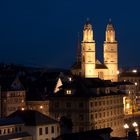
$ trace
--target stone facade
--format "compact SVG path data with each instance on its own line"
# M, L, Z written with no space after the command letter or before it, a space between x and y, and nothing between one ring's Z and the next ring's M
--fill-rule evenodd
M79 75L86 78L99 78L107 80L118 81L118 77L117 73L118 69L118 47L117 42L115 39L115 31L111 22L111 20L107 26L106 30L106 34L105 41L103 46L104 46L103 50L104 50L103 54L104 60L104 64L103 64L98 60L96 58L96 52L95 43L92 27L92 25L87 21L88 22L84 25L83 36L83 40L81 46L81 61L73 65L71 71L74 75Z

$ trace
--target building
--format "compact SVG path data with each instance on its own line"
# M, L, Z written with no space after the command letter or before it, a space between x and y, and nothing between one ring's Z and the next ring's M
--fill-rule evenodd
M60 120L63 116L67 117L71 119L73 124L73 132L78 132L91 130L96 129L111 127L113 129L112 136L123 136L124 134L123 121L124 117L123 106L123 97L124 95L122 91L118 90L117 86L116 84L111 82L112 81L106 81L96 78L83 78L77 77L72 79L72 81L63 84L58 92L53 94L48 97L49 103L49 112L50 116L58 120Z
M92 29L92 25L91 25L88 20L84 26L83 35L83 39L81 45L81 55L78 54L78 58L76 63L72 66L71 70L72 74L81 76L85 78L100 78L106 80L118 81L118 77L117 73L118 69L118 47L117 42L115 38L115 31L110 19L109 23L106 28L106 32L105 41L103 46L104 53L103 51L104 57L104 63L102 64L96 57L96 50L95 45L94 34Z
M29 134L33 136L33 140L53 140L51 139L55 138L60 135L60 132L59 123L55 120L37 111L33 110L25 110L23 111L19 110L13 113L9 116L8 117L10 118L17 117L21 119L24 123L25 127L25 129Z
M1 118L0 121L0 140L20 140L18 139L23 140L32 140L32 136L28 133L25 130L24 123L20 118L16 117L12 118Z
M128 103L130 105L126 106L129 108L130 112L129 114L133 114L132 113L140 111L140 72L135 69L132 69L132 70L120 72L119 77L119 81L125 81L133 83L134 84L128 87L127 88L127 93L128 97L127 95ZM133 112L132 110L133 107Z
M48 100L44 100L40 99L41 100L35 100L31 101L30 99L30 101L26 101L28 111L29 110L35 110L42 113L43 114L49 116L49 101Z
M93 130L84 132L74 133L67 134L61 135L54 139L57 140L73 140L71 139L76 140L93 140L91 139L98 140L109 140L111 139L110 134L112 131L112 129L110 128L103 128L105 129Z
M19 109L24 110L26 105L25 100L26 96L26 92L18 77L14 78L12 76L12 78L10 77L6 77L8 78L4 78L0 79L1 91L1 116L4 117L8 116L9 115L15 111Z

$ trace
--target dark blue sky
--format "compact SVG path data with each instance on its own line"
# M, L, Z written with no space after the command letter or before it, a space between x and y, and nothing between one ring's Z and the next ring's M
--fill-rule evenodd
M19 64L50 67L50 66L67 68L71 66L75 60L77 40L77 35L79 31L82 39L82 33L83 27L87 17L89 17L92 24L94 32L94 36L96 43L97 57L102 59L102 49L103 43L105 36L105 29L109 19L111 16L116 32L116 37L119 44L119 63L121 66L132 65L140 65L140 47L139 43L140 37L140 1L138 0L129 1L123 0L85 0L87 1L81 0L1 0L0 3L0 62L9 63L15 63Z

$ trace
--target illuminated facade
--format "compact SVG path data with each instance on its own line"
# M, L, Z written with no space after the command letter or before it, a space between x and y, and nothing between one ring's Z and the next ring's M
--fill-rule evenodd
M115 38L115 30L110 20L109 24L107 25L106 32L105 41L103 47L104 45L103 51L104 49L104 64L103 64L98 60L96 58L96 52L94 36L92 28L92 25L87 21L88 22L84 25L83 36L83 40L81 46L81 62L77 62L76 64L72 66L72 70L71 70L74 75L80 75L85 78L100 78L106 80L118 81L118 77L117 73L118 67L118 49L117 42Z
M60 118L64 116L72 120L73 126L72 132L78 132L92 130L110 127L113 129L112 136L118 136L120 137L125 135L125 132L123 127L124 121L124 114L123 99L124 95L122 91L118 90L118 84L114 83L96 78L76 78L70 83L66 83L62 86L58 92L48 98L49 102L49 116L55 119L60 120Z

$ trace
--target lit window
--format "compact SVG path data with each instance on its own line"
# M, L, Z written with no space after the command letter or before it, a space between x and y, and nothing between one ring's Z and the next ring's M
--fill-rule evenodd
M130 107L129 103L127 103L126 106L127 109L131 108Z
M66 90L66 94L71 94L72 93L71 90Z
M137 70L135 69L131 71L134 73L137 73Z

